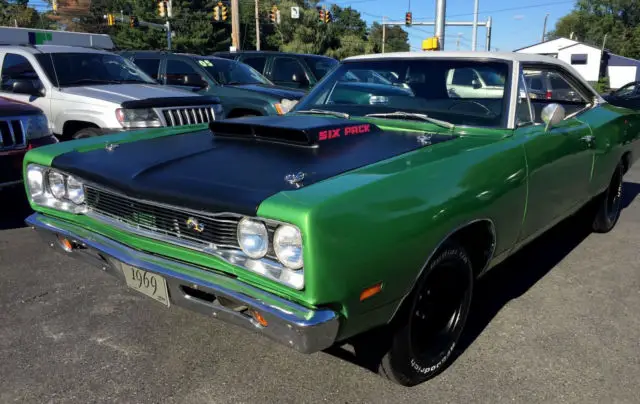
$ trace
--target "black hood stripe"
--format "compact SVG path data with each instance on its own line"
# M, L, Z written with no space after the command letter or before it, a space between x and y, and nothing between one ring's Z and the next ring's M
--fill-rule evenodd
M133 197L198 210L213 212L232 212L254 216L261 202L279 192L309 186L337 175L412 151L422 147L454 139L454 135L432 135L428 142L420 142L415 132L392 132L379 130L341 142L333 142L330 147L298 147L270 142L248 141L241 139L213 136L209 131L195 132L122 144L112 150L100 149L83 153L72 152L58 156L52 162L53 167ZM303 183L296 185L285 181L285 175L304 173ZM309 126L318 129L316 117L307 117ZM287 119L281 119L282 130L286 128ZM350 121L351 126L365 123Z

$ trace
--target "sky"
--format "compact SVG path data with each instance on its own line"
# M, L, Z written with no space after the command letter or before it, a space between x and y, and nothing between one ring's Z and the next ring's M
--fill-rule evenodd
M478 21L486 21L490 15L492 19L492 35L491 50L510 51L536 43L541 40L545 16L548 12L547 31L552 30L557 20L571 11L576 0L517 0L513 1L497 0L479 0L479 12ZM350 6L360 12L364 20L370 25L375 21L381 22L384 15L388 21L404 21L406 12L411 10L414 22L433 22L435 17L435 0L399 0L398 4L393 0L337 0L324 2L328 4L337 4L342 7ZM445 50L456 50L458 37L460 37L460 50L471 50L472 38L472 27L445 27ZM446 19L450 21L473 21L474 0L448 0L446 6ZM422 40L434 34L434 26L416 26L408 27L402 26L409 34L409 40L412 51L420 51ZM477 50L484 50L486 42L486 27L477 27ZM46 4L43 0L31 0L30 4L40 9Z

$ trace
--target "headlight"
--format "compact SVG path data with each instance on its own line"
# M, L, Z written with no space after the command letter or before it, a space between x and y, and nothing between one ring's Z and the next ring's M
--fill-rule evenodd
M52 208L72 213L84 213L86 209L83 183L78 179L50 168L34 164L28 164L27 169L26 178L27 190L31 200L38 205Z
M162 126L158 116L153 109L128 109L120 108L116 110L116 118L121 125L126 128L135 128L158 127Z
M302 250L302 240L300 231L293 225L269 222L269 225L258 219L246 217L238 222L237 233L238 243L245 256L233 258L233 263L260 275L290 287L300 290L304 288L304 276ZM273 234L273 248L271 248L270 234ZM275 257L272 256L275 251Z
M243 252L251 258L256 259L262 258L266 255L269 246L268 233L265 225L261 222L247 218L243 218L238 224L237 235L238 242Z
M302 268L303 264L302 249L302 240L300 232L298 229L290 225L281 225L275 232L273 240L275 254L280 262L287 267L294 270Z
M45 115L41 114L38 115L30 116L27 121L26 128L26 135L27 139L35 139L45 137L51 135L48 124L48 121Z
M298 102L297 100L282 99L279 103L274 104L274 106L278 114L282 115L285 114L291 110Z
M51 193L54 197L58 199L62 199L65 197L66 191L65 177L61 173L53 171L49 171L47 179L48 179L48 187Z

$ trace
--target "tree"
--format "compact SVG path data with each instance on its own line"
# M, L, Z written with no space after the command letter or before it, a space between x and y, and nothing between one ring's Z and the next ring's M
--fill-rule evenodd
M633 58L640 58L640 7L638 7L637 0L579 0L573 11L559 20L555 26L555 30L549 33L549 38L565 37L569 38L573 32L573 37L583 42L602 47L606 33L606 42L605 47L614 53Z
M28 0L13 0L15 1L0 0L0 26L13 26L16 24L20 27L34 28L38 27L41 28L45 28L42 24L39 13L33 8L28 6Z
M385 36L385 52L394 52L409 51L410 48L408 40L408 33L399 26L387 26ZM382 52L382 25L376 22L374 22L369 32L368 39L372 46L372 52L377 53Z

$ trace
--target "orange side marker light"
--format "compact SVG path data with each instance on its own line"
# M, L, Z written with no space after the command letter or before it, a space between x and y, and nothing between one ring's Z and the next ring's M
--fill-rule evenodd
M382 291L383 284L381 281L380 283L365 289L361 292L360 297L360 301L363 301L377 294Z
M268 323L266 319L258 312L254 310L251 311L252 316L261 326L266 327L268 326Z

